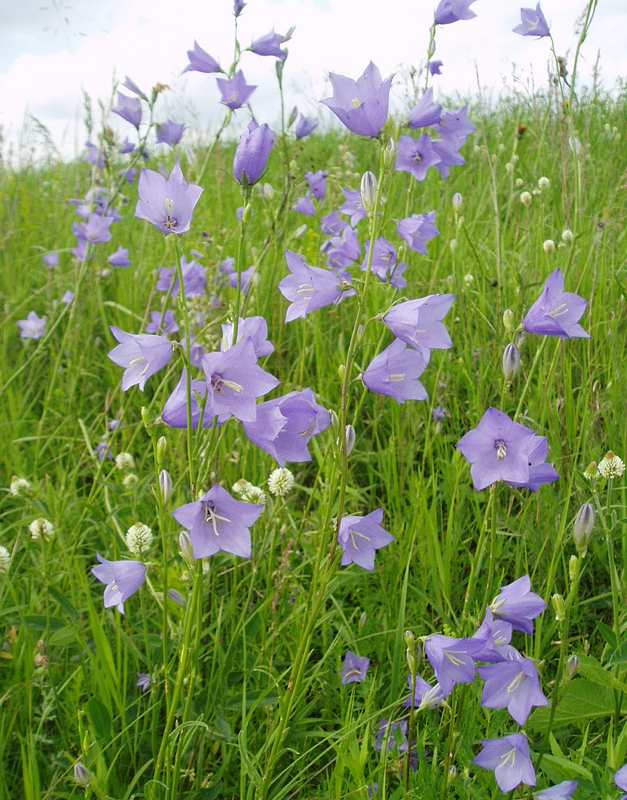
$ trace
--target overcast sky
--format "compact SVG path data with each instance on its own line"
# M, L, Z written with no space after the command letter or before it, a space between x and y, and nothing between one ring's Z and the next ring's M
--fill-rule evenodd
M225 67L230 63L233 45L232 0L0 0L0 121L5 137L14 142L28 112L47 126L57 146L67 155L83 147L81 90L96 98L109 97L114 76L121 80L127 74L146 90L158 81L169 84L174 90L166 95L160 113L188 123L200 132L211 129L223 118L214 77L195 73L180 74L195 39ZM435 0L250 0L240 19L240 39L243 46L274 27L279 33L296 26L285 73L289 99L306 112L330 121L331 114L316 102L328 94L327 72L336 71L357 78L371 58L386 75L423 62ZM469 93L477 90L476 66L482 87L496 95L515 75L518 87L526 87L532 77L538 87L545 83L549 41L521 37L510 31L519 21L519 0L475 0L476 19L439 27L436 57L444 62L443 75L435 79L436 91L442 94ZM602 0L583 52L581 78L589 78L599 49L604 83L609 89L627 74L625 39L627 8L626 0ZM259 84L251 100L259 121L277 122L278 109L273 58L262 58L246 52L241 63L249 83ZM576 22L585 5L584 0L543 0L542 4L560 54L574 51ZM132 128L120 120L117 130L133 134Z

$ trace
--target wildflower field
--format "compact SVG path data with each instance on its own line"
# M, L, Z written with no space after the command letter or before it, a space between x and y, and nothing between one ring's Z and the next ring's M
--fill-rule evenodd
M354 798L613 800L627 792L625 560L625 281L626 95L577 84L577 61L598 4L591 0L568 60L559 57L541 8L525 9L513 33L546 50L552 73L536 93L515 92L496 105L455 102L437 94L437 30L472 18L472 0L442 0L425 35L426 65L413 73L406 110L389 112L390 79L370 63L361 77L331 74L331 92L314 119L285 106L283 88L292 31L237 44L237 22L247 9L235 0L235 61L214 60L211 41L198 41L188 53L187 80L219 81L225 120L214 140L191 146L182 127L159 112L164 84L141 88L128 78L118 86L102 120L88 109L86 156L70 163L51 159L16 168L0 163L2 329L0 336L0 797L175 800ZM254 117L255 90L244 78L248 60L275 59L278 126ZM230 133L234 117L248 124L241 136ZM126 140L108 126L122 117Z

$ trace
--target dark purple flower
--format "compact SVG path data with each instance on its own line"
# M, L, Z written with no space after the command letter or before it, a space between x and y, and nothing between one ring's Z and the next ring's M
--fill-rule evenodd
M104 591L104 608L116 606L120 613L124 614L124 603L141 588L145 581L146 573L146 566L140 562L132 560L108 561L97 554L97 560L101 563L91 569L92 574L102 583L107 585Z
M559 480L559 475L551 464L545 463L548 456L548 443L546 438L535 435L535 445L528 456L529 476L527 480L523 482L508 481L508 485L517 488L525 488L535 492L542 486Z
M147 380L167 365L171 359L173 354L172 345L166 337L147 334L132 334L125 332L114 326L110 326L110 330L119 343L113 350L108 353L108 357L116 364L125 368L122 380L122 390L125 391L137 384L142 392Z
M129 258L128 249L120 247L108 258L108 263L112 266L118 268L126 268L131 266L131 262Z
M244 429L249 439L257 446L269 454L282 466L289 462L307 462L312 460L307 446L311 439L328 428L331 421L329 412L318 404L311 389L306 389L299 392L293 392L278 398L257 405L257 418L252 422L244 422Z
M144 169L139 177L139 198L135 213L136 217L146 220L155 226L165 234L181 234L189 230L194 209L203 191L201 187L193 184L189 184L185 181L178 161L167 178L154 170Z
M35 311L30 311L25 320L21 320L17 322L18 327L20 330L20 339L32 339L37 340L42 338L45 332L47 321L47 317L39 318Z
M535 8L520 8L521 19L521 23L512 29L513 31L523 36L529 36L546 37L550 36L550 29L538 2Z
M394 541L394 537L385 530L381 525L383 518L383 509L379 508L364 517L356 515L349 515L342 518L338 534L338 541L343 551L341 566L347 566L354 563L366 570L373 571L376 551L385 547Z
M244 319L239 317L237 339L237 344L243 340L250 339L253 344L256 357L260 358L268 356L274 352L274 345L268 339L268 328L266 320L261 316L255 316ZM229 349L233 346L233 323L222 323L222 331L221 350L225 351Z
M421 710L433 708L442 705L445 699L439 684L431 685L419 675L415 675L413 702L411 696L412 676L408 675L408 684L410 691L409 697L404 702L404 707L416 710Z
M305 178L309 186L310 190L316 199L320 201L324 201L326 194L326 188L327 190L326 181L328 176L327 172L322 171L312 172L310 171L305 174Z
M510 584L501 588L501 592L492 602L489 608L494 616L510 623L515 630L532 635L534 628L533 620L545 610L546 604L541 597L531 591L531 584L529 576L523 576Z
M177 123L171 120L168 120L164 123L156 125L156 139L157 143L162 143L171 146L177 145L181 140L186 125Z
M527 484L530 479L529 457L537 445L537 437L531 429L514 422L504 413L494 408L488 408L477 427L470 431L458 442L457 448L471 465L471 473L475 489L479 491L501 480L515 484Z
M233 12L235 17L238 18L247 4L244 0L234 0L233 5Z
M236 501L225 489L215 484L200 500L181 506L173 512L174 518L189 532L195 560L210 557L221 551L245 558L251 558L251 538L249 529L257 520L264 510L264 506Z
M423 386L418 379L427 366L422 354L397 339L381 353L374 358L362 375L362 380L370 391L391 397L401 404L409 400L427 400L427 394Z
M302 114L299 114L295 127L295 136L297 140L303 139L311 134L319 125L316 119L307 117Z
M287 50L281 49L280 45L290 40L293 31L291 29L285 36L272 31L257 39L252 42L248 49L254 53L261 56L275 56L283 61L287 56Z
M441 689L442 696L446 699L457 684L467 684L473 682L476 672L475 659L483 644L475 639L458 639L438 634L433 634L426 638L425 651Z
M362 683L365 679L368 671L370 660L366 657L360 657L348 649L345 655L342 670L342 676L341 681L343 685L354 683Z
M193 71L210 74L215 73L222 73L223 71L218 62L194 40L194 46L192 50L188 50L187 54L189 62L183 72Z
M554 786L534 794L534 800L570 800L578 787L578 783L575 779L571 781L564 781Z
M395 336L421 353L426 363L428 363L431 349L448 349L452 347L452 342L443 321L456 297L450 293L445 295L430 295L424 298L405 301L395 306L384 316L383 321Z
M343 188L342 192L345 198L345 202L339 210L342 213L350 217L350 223L352 227L356 227L359 222L367 217L367 212L363 206L360 192Z
M178 332L179 328L172 311L170 310L164 312L160 311L155 311L151 312L151 320L146 329L148 334L163 334L168 335Z
M143 100L148 101L148 97L129 76L125 76L125 79L122 84L124 87L128 89Z
M221 423L233 416L243 422L256 420L256 399L264 395L277 386L279 382L275 377L258 366L253 342L248 338L223 352L214 352L206 354L201 361L206 380L208 404Z
M441 158L436 151L429 136L424 133L418 140L410 136L403 136L399 138L395 170L410 173L419 181L423 181L426 177L429 168L440 162Z
M291 251L286 251L285 256L291 274L282 279L279 285L280 292L291 303L287 310L286 317L286 322L305 317L309 314L326 306L338 304L355 293L349 286L345 280L332 271L316 267L309 266L301 256Z
M189 261L183 256L181 260L181 269L183 276L183 284L185 297L204 296L206 289L207 277L206 270L202 265L193 260ZM171 291L172 297L177 297L179 293L179 283L176 268L162 267L159 272L159 279L156 287L158 291L165 292Z
M270 154L276 139L275 135L266 123L259 125L252 119L247 128L243 133L235 152L233 167L234 175L239 184L253 185L262 177L266 170Z
M44 254L43 259L45 265L50 269L55 269L59 264L59 253L55 251L51 251L51 252Z
M360 258L361 252L361 246L358 238L354 230L349 226L345 226L339 235L333 237L323 245L322 250L326 255L328 264L332 267L338 269L343 269L348 267Z
M477 0L440 0L435 12L434 20L436 25L450 24L460 20L467 20L476 17L476 14L470 9L470 5Z
M320 225L322 232L327 235L338 235L343 231L347 224L342 219L339 211L336 210L321 218Z
M535 786L536 780L535 772L531 760L527 738L521 734L513 734L502 738L482 741L482 750L473 762L482 768L494 771L497 784L503 793L510 792L522 783L531 786Z
M398 263L396 250L385 238L381 237L375 241L374 250L372 258L371 269L378 279L385 283L389 283L396 288L405 288L407 284L403 274L407 268L407 264L403 263ZM365 251L365 256L361 266L361 271L367 271L370 246L370 242L367 241Z
M386 752L397 751L399 754L406 753L408 749L407 736L407 721L403 720L391 723L387 720L382 720L379 725L375 740L375 749L380 752L387 741Z
M103 216L97 213L91 213L87 218L87 222L74 225L74 229L78 237L91 244L98 244L105 243L111 240L112 236L110 227L114 220L113 216Z
M356 134L372 138L377 137L387 121L389 105L389 94L393 75L383 81L377 67L371 61L361 76L355 81L347 77L334 73L329 75L333 90L333 97L320 101L331 110L349 130Z
M317 211L315 205L308 194L298 199L292 207L293 210L306 216L312 217L316 215Z
M140 99L136 97L132 98L118 92L116 105L111 108L112 112L120 116L138 129L142 118L142 108Z
M587 308L587 301L576 294L564 292L564 275L558 268L550 275L545 284L541 295L531 308L523 321L523 326L528 333L569 339L574 338L591 338L578 322Z
M548 701L542 691L536 667L530 659L503 661L488 666L478 667L479 674L485 682L482 698L482 705L487 708L496 709L507 708L511 716L519 725L524 726L533 707L548 706Z
M428 127L433 127L439 124L442 116L442 106L433 101L433 89L428 89L423 95L416 106L411 110L408 124L410 128L417 129Z
M187 428L186 374L186 370L183 370L180 380L164 406L161 416L167 426L175 428ZM192 414L192 429L197 429L200 420L201 408L205 407L202 419L202 428L212 427L214 418L213 410L204 401L207 391L207 386L204 380L191 380L192 394L191 410Z
M222 98L221 102L226 106L232 110L237 110L247 103L256 86L247 84L243 73L240 69L232 79L222 78L216 79Z
M424 215L414 214L410 217L400 220L397 225L397 231L399 235L407 244L410 248L423 255L427 254L426 244L440 234L435 224L436 211Z
M429 73L433 76L442 74L441 68L444 63L440 60L433 60L428 62Z

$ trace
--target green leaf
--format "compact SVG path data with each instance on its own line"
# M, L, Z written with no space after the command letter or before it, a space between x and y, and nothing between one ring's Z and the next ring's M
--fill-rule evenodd
M85 708L90 724L94 737L105 747L110 741L112 733L112 720L109 712L102 702L93 696L87 703Z
M543 755L543 767L549 767L546 770L554 780L563 780L570 779L577 777L590 781L592 780L592 773L584 767L566 758L553 755ZM555 772L551 768L555 768Z
M615 677L599 663L596 659L591 656L579 656L579 661L578 672L581 676L598 685L603 686L623 692L627 692L627 685Z
M560 700L554 715L553 728L561 727L572 724L583 724L594 719L599 719L611 715L614 710L614 697L612 691L583 678L572 680L567 686ZM551 712L550 707L537 709L529 720L529 728L536 730L546 730Z

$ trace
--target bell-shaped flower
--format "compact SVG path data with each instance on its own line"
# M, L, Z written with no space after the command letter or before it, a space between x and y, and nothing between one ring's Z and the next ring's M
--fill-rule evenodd
M131 334L123 331L115 326L111 326L110 330L119 343L113 350L108 353L108 357L117 365L125 368L122 380L122 390L125 391L137 384L142 392L148 379L166 366L171 360L173 353L172 345L167 337L147 334Z
M356 134L372 138L377 137L383 128L388 118L390 89L393 75L383 81L377 67L371 62L357 81L335 73L329 75L333 90L333 97L320 101L331 110L349 130Z

